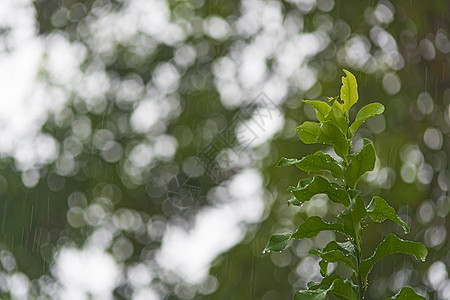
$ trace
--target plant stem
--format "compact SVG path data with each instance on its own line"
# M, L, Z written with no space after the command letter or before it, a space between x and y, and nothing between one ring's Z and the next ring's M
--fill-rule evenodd
M357 246L356 249L357 254L356 252L357 272L357 276L359 291L359 299L362 300L364 299L364 295L363 282L362 278L360 274L359 269L361 258L361 253L358 248Z

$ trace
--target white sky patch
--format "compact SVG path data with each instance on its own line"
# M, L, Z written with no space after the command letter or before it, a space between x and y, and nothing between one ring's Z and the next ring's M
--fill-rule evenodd
M240 143L245 147L256 147L271 139L274 135L282 129L284 125L284 115L278 110L270 110L266 107L260 107L255 110L250 119L245 121L241 123L236 130L236 134Z
M153 100L146 100L139 103L139 104L132 114L130 122L134 130L141 133L146 132L159 120L160 110L158 104Z
M0 25L10 28L7 40L9 51L5 52L0 51L0 104L2 108L0 112L0 154L7 156L13 156L16 160L17 167L22 170L37 168L56 159L58 152L58 145L54 138L48 135L43 135L40 131L50 112L56 111L65 106L69 98L69 94L65 88L51 86L46 82L40 79L38 75L44 65L48 69L50 78L60 84L74 84L74 73L79 72L79 65L84 58L82 46L70 44L64 37L57 35L48 38L38 37L33 2L25 1L2 1L0 5ZM2 12L9 12L3 17Z
M266 65L264 53L261 48L253 47L247 47L244 51L242 59L242 64L240 67L239 78L242 84L245 88L249 88L253 87L264 79L266 71Z
M227 39L230 33L230 28L228 23L223 19L221 17L213 16L204 21L204 29L207 34L211 37L218 40L222 40Z
M56 263L52 270L55 276L63 287L60 291L60 299L87 300L89 299L88 295L91 294L97 299L109 300L113 298L112 292L119 282L121 270L111 255L97 248L90 247L79 250L74 248L65 248L61 249L56 258Z
M234 201L219 207L208 207L203 209L197 214L195 223L191 230L187 230L179 226L170 226L163 239L161 249L158 253L156 259L159 265L163 268L177 274L185 281L193 284L200 283L207 278L210 265L215 258L242 240L245 234L245 229L241 224L246 223L257 222L261 217L264 207L261 191L263 190L261 175L254 170L245 170L232 178L228 186Z
M311 33L303 32L303 25L297 25L293 27L292 24L303 24L302 16L293 16L284 19L282 10L279 3L254 0L248 0L242 2L242 16L234 24L235 30L242 35L242 39L235 42L231 48L230 53L223 58L219 58L213 68L216 86L221 96L222 104L228 108L234 108L245 103L253 95L264 90L273 96L278 103L283 102L288 92L287 87L293 85L297 86L304 91L310 89L317 81L315 71L308 67L309 59L324 49L331 42L325 29L319 29ZM280 93L273 93L275 81L280 88ZM299 5L306 2L299 1ZM271 91L267 90L268 86Z
M14 150L15 144L19 141L26 135L32 135L36 134L37 130L33 130L36 120L39 116L40 109L39 105L28 100L33 92L38 71L39 64L43 54L44 46L43 41L36 37L34 21L29 21L35 19L33 7L31 1L2 1L0 4L0 25L11 29L6 38L9 48L9 52L4 52L0 50L0 104L1 108L0 113L0 151L3 154L10 154ZM15 11L14 15L11 11Z

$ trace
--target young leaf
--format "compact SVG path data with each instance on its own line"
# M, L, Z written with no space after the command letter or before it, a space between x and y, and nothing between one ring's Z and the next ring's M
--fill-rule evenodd
M325 251L322 252L316 249L313 249L309 251L309 253L320 257L323 261L325 261L329 263L342 262L346 265L353 270L356 270L356 267L355 267L353 262L342 253L342 251L338 250L333 250L325 252Z
M381 103L370 103L362 108L357 114L355 120L352 124L349 129L349 137L351 138L358 129L363 122L369 118L375 116L375 115L383 113L385 108L384 107Z
M317 119L321 122L324 122L325 120L325 116L327 115L331 108L326 102L314 100L304 100L302 101L310 105L315 108L316 112Z
M355 190L349 190L349 196L351 199L350 205L343 211L337 216L343 220L344 229L344 233L356 240L361 240L362 234L361 220L367 216L367 213L365 208L364 201L360 195L359 196L360 192Z
M339 102L335 101L334 100L331 109L325 117L325 121L327 121L331 123L341 130L344 136L347 136L348 126L348 122L342 110L342 108Z
M286 158L282 157L278 162L276 166L279 167L291 166L292 165L296 164L301 161L300 160L293 158Z
M339 96L334 96L336 97L327 97L329 102L331 106L336 105L337 109L338 107L339 109L342 113L343 114L344 114L344 110L342 104L337 100Z
M359 267L360 274L364 281L367 282L367 277L371 270L373 266L378 260L387 255L395 253L402 253L412 255L418 260L425 261L428 252L425 246L420 243L416 242L408 241L403 240L392 234L387 235L383 241L377 247L373 255L369 258L362 260Z
M348 77L342 77L341 97L340 95L340 97L343 102L343 105L344 111L347 117L348 117L350 108L358 101L358 99L357 82L355 76L347 70L343 70L347 76Z
M299 290L295 292L293 300L325 300L328 290L325 290L319 289L317 290Z
M320 128L316 142L319 143L323 143L328 144L333 146L336 154L345 160L349 150L349 144L345 135L338 127L328 121L320 124Z
M355 291L351 282L347 281L344 282L340 277L337 277L328 288L311 289L298 291L294 295L294 300L325 300L327 294L333 294L337 296L337 297L341 299L358 300L358 297Z
M382 222L387 219L391 220L397 223L403 227L405 233L409 233L409 228L407 224L401 219L397 216L395 209L388 205L388 204L382 197L374 196L372 200L369 204L366 209L371 219L375 222Z
M332 274L328 276L324 276L324 277L321 282L313 282L315 281L308 282L308 290L316 290L320 288L323 289L327 289L330 287L334 280L341 278L338 274Z
M320 274L323 276L328 276L328 262L323 260L320 260L319 262Z
M334 231L343 232L344 228L342 223L327 223L323 221L320 217L316 216L312 216L307 218L305 222L299 225L298 229L293 235L292 233L292 238L298 239L309 238L315 237L319 232L324 231L330 230Z
M353 244L349 241L345 242L341 242L331 241L323 248L323 252L327 252L333 250L339 250L346 256L355 256L355 248Z
M307 121L301 125L297 127L299 139L306 144L310 144L317 143L317 139L319 135L320 125L321 124L317 122L313 122Z
M374 169L376 157L375 154L375 150L371 141L367 139L364 139L364 143L363 147L360 152L356 153L350 155L351 161L348 167L346 174L347 183L348 187L352 188L356 188L357 185L361 177L365 172L370 171Z
M329 197L331 201L342 204L347 207L348 203L348 199L344 188L337 184L328 182L329 181L320 176L316 176L308 178L299 181L297 187L289 187L288 191L292 193L299 202L302 203L311 199L311 197L317 194L325 194Z
M345 135L340 129L328 121L323 123L313 122L306 121L301 125L297 127L299 139L306 144L321 143L332 145L334 147L336 154L345 159L349 149L349 145Z
M277 163L277 167L289 166L294 164L300 169L306 172L317 172L323 170L329 170L334 177L343 179L343 173L342 169L336 161L330 155L319 152L315 153L304 157L300 160L296 159L291 159L283 158Z
M341 280L343 279L337 278L333 283L328 292L329 293L336 295L337 297L341 299L358 300L358 296L353 285L350 281L346 280L345 282Z
M410 287L404 287L393 297L385 300L395 300L393 299L402 300L426 300L426 298L422 296L416 294L414 290Z
M284 250L287 246L292 236L292 232L287 232L289 233L274 234L271 236L264 250L264 252L273 251L280 251Z
M298 207L302 206L303 203L299 201L295 198L296 197L290 199L286 202L288 202L288 206L292 205L296 206L300 206Z

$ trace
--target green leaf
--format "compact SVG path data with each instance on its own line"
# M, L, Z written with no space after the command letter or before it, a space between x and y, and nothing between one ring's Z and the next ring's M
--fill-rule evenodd
M333 281L339 278L342 278L337 274L330 274L332 275L324 276L324 277L321 282L313 282L315 281L308 282L308 290L316 290L320 288L323 289L327 289L332 285Z
M329 155L321 152L317 152L306 156L301 159L290 158L290 159L282 157L278 163L277 162L277 167L283 167L293 165L295 164L298 168L306 172L317 172L323 170L329 170L334 177L343 179L343 173L342 169L335 159L334 159Z
M329 251L338 249L339 250L346 256L355 256L356 254L354 245L349 241L345 242L341 242L331 241L323 248L323 252L327 252Z
M277 166L286 166L294 164L300 169L306 172L317 172L323 170L329 170L334 177L343 179L343 173L342 169L338 163L330 155L319 152L315 153L304 157L300 160L283 158L278 162Z
M316 122L305 121L302 125L301 125L297 127L298 133L298 135L300 139L303 143L308 144L318 143L317 139L319 135L320 127L320 123Z
M351 256L356 257L355 248L353 244L350 241L346 242L341 242L331 241L323 248L322 252L328 252L332 251L337 250L341 251L344 255L345 256ZM327 269L329 261L322 259L323 260L319 261L320 272L322 276L326 276L327 274Z
M310 105L315 108L316 112L317 119L321 122L324 122L325 118L326 114L327 115L331 108L326 102L314 100L304 100L302 101Z
M289 233L274 234L271 236L263 252L276 251L280 251L284 250L287 246L292 236L292 232L287 232Z
M291 192L300 203L304 203L305 201L309 201L314 195L319 194L325 194L329 197L331 201L342 204L345 206L347 206L349 202L344 188L338 184L328 182L328 180L320 176L315 176L313 177L307 178L299 181L297 187L289 187L287 191Z
M376 115L379 114L383 113L385 108L384 107L381 103L370 103L362 108L357 114L355 120L352 124L349 129L349 137L351 138L358 129L363 122L367 120L367 119Z
M343 102L343 105L344 111L347 117L348 117L350 108L358 101L358 99L357 82L355 76L351 73L345 69L343 70L347 76L346 77L342 77L342 82L341 93L340 97Z
M320 274L323 276L327 276L328 274L328 262L324 261L325 260L320 260L319 263L320 270Z
M323 221L320 217L316 216L312 216L307 218L305 222L299 225L298 229L293 235L292 233L292 238L299 239L316 237L319 232L324 231L330 230L334 231L343 232L344 228L342 223L327 223Z
M415 293L415 291L410 287L404 287L393 297L385 300L392 300L396 299L401 300L426 300L426 298Z
M346 137L346 132L345 134L335 125L328 121L322 123L306 121L301 125L297 127L299 139L306 144L321 143L332 145L334 147L336 154L345 159L345 157L348 153L349 148L349 144Z
M344 133L335 125L328 121L321 124L319 130L316 142L319 143L323 143L328 144L333 146L336 154L345 160L349 150L349 144L347 139Z
M333 294L341 299L358 300L358 297L355 291L351 282L347 281L344 282L339 276L333 275L329 275L331 276L323 278L325 279L319 284L320 288L316 288L305 290L296 291L294 295L294 300L312 300L310 299L318 300L322 300L326 299L326 294ZM327 286L329 283L329 277L334 280L328 288Z
M325 251L322 252L316 249L313 249L308 252L311 254L319 256L322 260L327 262L329 263L342 262L346 265L353 270L357 270L353 262L342 253L343 252L337 249L325 252Z
M428 253L426 247L420 243L416 242L408 241L403 240L391 233L378 245L374 253L370 258L364 259L361 262L359 269L361 277L363 278L366 283L367 277L371 270L373 266L378 260L387 255L395 253L399 253L408 254L414 256L418 260L424 261Z
M349 144L346 136L347 132L343 133L337 126L328 121L323 123L313 122L306 121L301 125L297 127L298 136L303 143L308 144L321 143L330 145L334 147L336 154L345 159L349 149Z
M331 123L341 130L344 136L347 136L348 126L348 122L342 110L342 107L338 101L333 101L332 107L328 114L325 117L325 121L327 121Z
M299 160L294 158L290 158L290 159L282 157L278 162L276 166L279 167L291 166L292 165L296 164L301 161Z
M296 197L290 199L286 202L288 202L288 206L292 205L297 206L302 206L303 203L299 201L295 198Z
M365 208L364 201L360 195L359 196L360 192L355 190L349 190L350 205L343 211L337 216L343 220L344 230L345 234L351 237L357 241L360 241L362 237L362 232L361 221L368 215Z
M333 294L337 296L337 297L341 299L358 300L358 296L355 290L353 285L350 281L346 280L345 282L341 280L343 279L337 278L333 283L328 292Z
M409 233L409 228L407 224L401 219L397 216L395 209L388 205L388 204L382 197L374 196L372 200L369 204L366 209L371 219L375 222L382 222L387 219L391 220L397 223L403 227L405 233Z
M375 154L375 150L371 141L367 139L364 139L364 143L363 147L360 152L356 153L350 155L351 161L348 167L346 174L347 183L348 187L355 189L362 175L368 171L372 171L374 169L376 157Z
M328 290L324 290L318 289L320 290L300 290L295 292L293 300L325 300Z
M342 105L338 100L339 96L334 96L336 97L327 97L330 104L330 106L336 105L343 114L344 114L343 106Z

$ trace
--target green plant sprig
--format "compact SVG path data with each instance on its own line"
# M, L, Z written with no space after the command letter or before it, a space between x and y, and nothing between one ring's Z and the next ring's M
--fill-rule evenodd
M362 149L358 152L350 154L354 135L363 122L376 115L383 113L385 107L380 103L371 103L359 110L354 121L350 123L349 110L358 100L357 82L355 76L345 69L346 76L342 76L342 85L339 97L328 98L328 102L313 100L302 100L315 109L318 122L306 121L297 128L300 140L306 144L318 143L331 145L339 159L319 151L299 159L293 158L283 158L277 163L279 167L294 165L302 171L309 172L328 171L340 184L328 181L324 176L316 175L299 181L296 187L291 186L287 189L295 197L287 201L289 205L300 206L317 194L326 194L331 201L342 204L344 209L337 215L338 222L327 223L317 216L311 216L298 226L297 231L271 235L264 252L284 250L291 239L314 238L319 232L329 230L339 232L347 238L346 242L331 241L321 250L313 249L308 253L320 257L319 266L323 278L321 282L310 282L307 289L296 291L294 300L308 299L323 300L330 293L341 299L355 300L364 298L364 293L368 287L368 276L377 261L387 255L395 253L411 254L415 259L424 261L427 255L427 248L420 243L401 239L392 233L386 236L370 257L363 258L361 247L363 230L362 223L367 217L378 223L389 219L402 227L405 233L409 233L409 227L397 214L395 210L382 197L374 196L367 207L360 193L356 188L361 178L365 173L374 169L376 157L372 141L364 138ZM345 280L336 274L327 274L328 263L342 263L353 271L353 275ZM410 287L404 287L392 299L426 299L416 294Z

